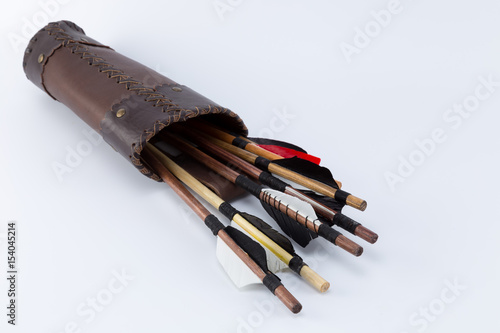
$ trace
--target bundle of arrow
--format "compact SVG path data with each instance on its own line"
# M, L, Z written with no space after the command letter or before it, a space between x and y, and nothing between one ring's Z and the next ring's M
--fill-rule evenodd
M262 283L294 313L298 313L302 306L281 283L275 273L288 267L321 292L325 292L330 284L309 267L296 253L290 240L258 217L239 211L222 199L174 161L182 152L257 198L267 212L277 223L284 233L302 247L307 246L311 240L320 236L355 256L360 256L364 249L332 227L336 225L372 244L376 242L379 236L344 214L340 211L346 204L363 211L366 207L366 202L340 189L340 183L335 181L328 169L319 165L319 159L296 146L284 142L258 138L247 138L227 133L211 123L198 119L194 119L181 124L177 124L164 131L143 150L142 158L191 208L217 237L217 258L233 282L239 287L254 283ZM186 186L198 194L209 204L221 212L231 224L226 226L187 190ZM299 190L289 184L287 180L309 188Z
M103 136L104 140L145 175L155 180L162 180L173 188L204 222L218 238L217 257L236 285L241 286L257 282L262 283L272 292L294 313L301 311L301 305L285 288L274 273L287 267L301 276L322 293L329 288L329 283L312 270L295 252L290 241L259 218L237 210L218 195L217 186L203 178L211 170L226 179L233 192L237 190L254 195L283 231L303 248L318 235L356 256L361 255L363 248L333 228L334 224L371 243L377 241L377 235L341 213L343 206L348 205L361 210L366 209L366 202L340 189L340 183L334 180L330 171L319 165L319 159L292 144L271 140L246 138L247 128L237 114L180 84L123 55L87 36L81 28L69 21L52 22L35 34L25 52L23 66L28 79L53 98L65 104L89 125ZM231 226L225 226L196 199L187 188L191 189L230 220ZM194 172L180 163L179 157L191 159L190 167L202 164L203 172ZM299 189L288 181L308 189Z

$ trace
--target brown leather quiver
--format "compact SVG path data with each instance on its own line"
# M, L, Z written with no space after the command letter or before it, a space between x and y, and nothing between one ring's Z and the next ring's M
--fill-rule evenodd
M176 122L182 122L194 117L203 116L232 131L246 135L247 131L243 122L235 113L217 104L187 87L179 84L147 67L116 52L111 48L87 36L81 28L69 21L61 21L47 24L30 41L24 57L23 67L28 79L53 98L65 104L89 125L103 136L104 140L128 160L145 175L159 181L158 176L141 162L140 154L145 144L163 129Z

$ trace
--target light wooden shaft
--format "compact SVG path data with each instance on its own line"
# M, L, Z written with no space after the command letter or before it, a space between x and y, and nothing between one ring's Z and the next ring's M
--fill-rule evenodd
M204 220L207 216L211 214L193 195L176 177L166 168L156 156L158 154L162 154L154 146L148 143L145 148L141 154L141 157L145 158L147 163L156 171L165 183L169 185L184 202L199 216L201 220Z
M258 155L268 159L270 160L274 160L283 159L284 157L274 153L259 146L247 139L248 143L245 148L247 150Z
M325 292L329 289L330 285L330 283L317 274L317 273L308 266L304 266L301 270L301 276L305 279L309 281L312 285L317 286L318 286L317 289L321 292Z
M218 209L218 208L224 201L213 192L178 165L165 155L160 152L157 148L150 144L148 144L155 156L164 165L178 178L194 191L204 198L209 204Z
M307 187L312 190L324 195L334 198L337 191L337 189L315 180L303 176L295 172L280 166L273 163L270 163L268 167L269 171L303 186ZM366 209L367 205L366 201L349 194L346 200L346 204L362 211Z
M208 133L214 137L224 141L228 143L232 143L232 142L236 137L228 133L218 129L202 121L193 121L194 127L195 127L207 133ZM270 160L283 159L283 157L258 146L250 140L246 138L239 136L239 138L247 142L245 149L260 156L264 157Z
M258 156L258 155L242 149L224 141L216 138L212 136L205 134L207 133L197 132L202 136L206 139L206 140L215 144L220 147L241 158L248 162L253 164Z
M362 211L363 211L366 209L367 205L366 201L353 195L349 195L346 199L346 204L350 206L358 209Z

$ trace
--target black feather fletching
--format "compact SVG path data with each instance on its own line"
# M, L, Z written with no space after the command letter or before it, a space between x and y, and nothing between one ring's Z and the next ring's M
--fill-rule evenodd
M264 138L256 138L248 137L248 139L259 145L272 145L286 148L294 150L307 154L307 152L302 148L290 143L282 141Z
M316 164L306 160L296 157L283 159L273 160L272 163L283 167L287 169L291 170L304 176L315 180L330 186L337 189L339 188L333 177L331 172L328 168L320 166Z
M271 226L265 222L261 219L253 215L243 212L239 214L242 216L255 227L258 229L286 251L292 255L295 254L295 251L292 244L288 238L281 234Z
M319 194L313 191L309 190L299 190L300 192L314 200L331 209L337 212L341 212L342 208L346 205L341 203L340 203L333 198ZM332 225L332 222L329 222L330 225Z
M225 226L224 230L235 242L238 246L250 256L261 268L265 272L269 271L268 270L266 253L263 247L258 243L242 232L230 226Z
M290 237L302 247L306 247L312 239L319 237L317 234L311 231L299 223L264 201L261 201L262 206L267 212L278 224L285 234L286 234Z

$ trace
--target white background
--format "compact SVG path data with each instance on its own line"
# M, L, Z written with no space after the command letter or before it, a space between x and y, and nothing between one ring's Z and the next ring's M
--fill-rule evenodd
M381 31L371 30L371 38L348 60L341 50L342 43L355 44L356 29L377 28L371 12L386 9L390 1L228 1L232 9L218 15L212 0L188 1L133 1L105 2L33 0L4 3L1 16L1 109L0 126L2 155L0 233L4 233L8 221L17 220L19 232L18 326L6 325L7 298L5 234L1 234L0 332L77 332L321 332L498 332L500 214L498 210L500 90L498 86L456 129L442 118L448 109L467 100L472 102L481 77L500 82L500 3L496 1L448 1L400 0L399 11ZM43 19L75 21L93 38L236 111L244 119L252 135L271 133L276 138L297 143L322 159L347 190L369 201L365 213L347 207L344 212L379 233L381 239L374 245L365 244L365 253L358 259L320 240L297 252L333 285L327 293L321 295L290 272L278 274L304 306L299 316L290 313L262 286L236 290L215 259L215 239L167 186L145 178L105 143L94 146L92 153L60 182L52 168L54 162L64 163L68 147L74 150L85 137L86 124L27 80L21 67L24 48L33 31L31 25L41 28ZM414 140L427 140L438 127L446 136L393 191L386 179L386 172L397 174L401 158L422 157ZM116 270L134 277L96 316L77 314L77 309L99 294L104 296ZM264 217L263 209L249 197L235 205ZM295 115L284 124L273 119L284 112ZM458 283L464 288L455 295L448 290L447 283ZM423 319L418 312L430 307L431 318ZM12 38L23 38L27 42L13 43ZM440 301L443 294L449 304Z

